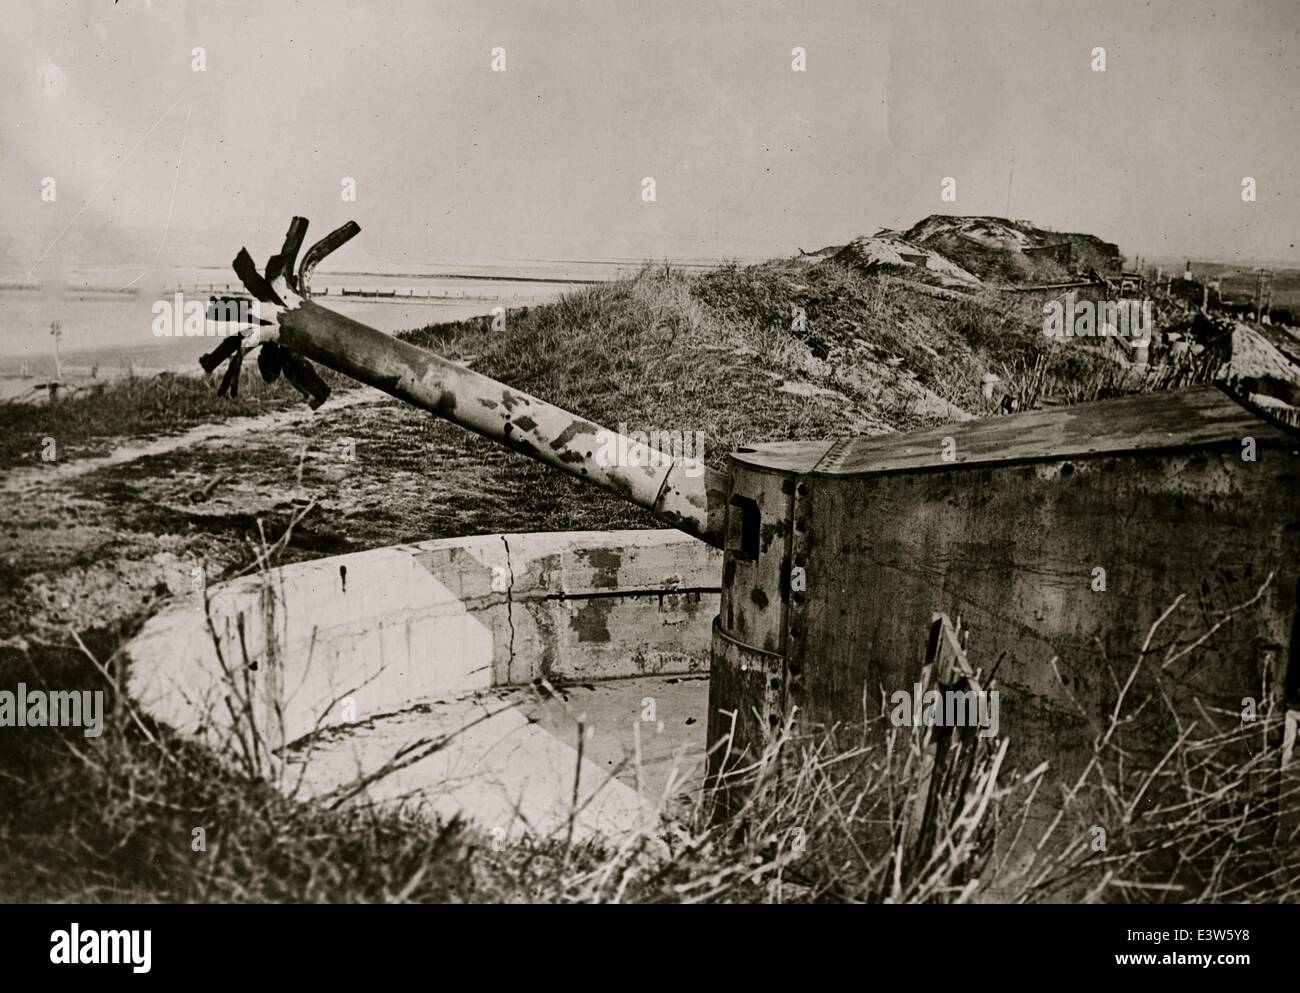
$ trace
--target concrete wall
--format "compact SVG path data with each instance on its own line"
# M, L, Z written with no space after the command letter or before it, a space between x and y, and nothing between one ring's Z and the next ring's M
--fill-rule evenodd
M632 675L707 671L711 622L717 611L722 555L703 543L675 531L615 531L476 536L391 547L292 565L213 587L206 600L198 593L153 617L128 647L131 694L149 713L186 733L230 735L256 725L263 739L279 746L331 723L356 721L435 700L448 700L501 685L525 684L539 677L583 682Z

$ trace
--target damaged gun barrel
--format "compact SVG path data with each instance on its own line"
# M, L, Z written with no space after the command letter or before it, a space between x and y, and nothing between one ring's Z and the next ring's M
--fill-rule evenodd
M233 267L246 288L273 316L244 338L229 338L200 361L209 374L228 358L231 362L218 392L236 394L244 352L260 347L257 364L268 383L282 374L317 407L330 392L309 363L315 362L428 411L577 478L596 484L643 508L662 521L719 548L724 545L726 477L705 465L700 451L692 459L658 451L449 360L316 304L309 298L311 274L319 262L361 230L352 221L320 240L307 252L296 274L294 268L308 224L305 218L293 218L281 250L260 273L245 249L236 257Z
M412 404L564 472L602 487L651 512L657 519L721 548L725 483L723 475L696 460L668 457L549 403L516 390L432 352L397 339L305 299L299 307L279 313L279 344L295 353ZM601 456L612 451L621 455L613 459Z

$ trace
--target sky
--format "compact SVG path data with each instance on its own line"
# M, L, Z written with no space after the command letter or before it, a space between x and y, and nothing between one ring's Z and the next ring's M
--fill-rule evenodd
M527 258L766 257L816 249L937 213L1008 214L1046 227L1092 232L1135 254L1300 263L1299 2L1151 2L767 0L462 0L456 3L126 0L0 0L0 258L42 270L118 255L185 265L227 259L243 243L260 259L276 248L293 213L310 217L315 235L354 217L364 231L346 250L350 263ZM940 200L945 176L956 180L956 203ZM1242 202L1241 182L1256 180L1257 202ZM1106 72L1092 71L1093 49L1105 47ZM806 51L806 72L790 68L796 45ZM643 177L655 178L655 202L642 199ZM342 200L345 176L355 180L356 202ZM505 72L491 71L496 47L505 49ZM54 201L41 199L45 176L56 180Z

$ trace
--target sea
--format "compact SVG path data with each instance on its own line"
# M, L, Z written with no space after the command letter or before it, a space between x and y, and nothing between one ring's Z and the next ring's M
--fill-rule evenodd
M56 343L62 367L98 366L104 370L125 366L147 371L191 366L198 355L210 349L222 327L206 326L213 338L160 337L154 334L156 302L172 304L177 291L185 302L229 294L242 295L243 289L227 264L178 267L144 273L139 267L70 266L38 282L20 265L0 266L0 375L48 376L54 372ZM320 303L385 332L393 333L492 313L496 307L515 308L544 303L582 287L634 274L643 263L627 260L497 260L365 267L365 271L317 270L312 281L313 293Z

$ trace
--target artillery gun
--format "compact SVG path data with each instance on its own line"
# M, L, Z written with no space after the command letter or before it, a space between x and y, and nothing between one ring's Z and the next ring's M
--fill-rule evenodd
M647 510L658 519L717 546L723 521L721 475L695 459L674 459L452 361L388 335L317 304L310 295L311 274L321 260L356 235L360 229L353 221L335 231L308 250L295 276L294 267L307 227L307 220L294 217L282 249L260 273L245 249L234 261L235 272L258 303L262 326L244 338L230 336L200 361L208 373L231 360L218 392L236 392L243 354L260 346L257 365L267 383L282 374L317 408L330 392L310 364L312 360L576 477L612 491ZM606 446L628 455L618 465L599 455Z
M1288 713L1289 741L1294 748L1300 691L1296 605L1300 562L1300 446L1295 431L1214 385L1032 412L907 434L757 445L730 453L727 473L668 457L605 465L596 453L613 431L320 306L310 296L314 266L360 230L351 222L312 247L294 272L308 222L294 217L280 253L259 273L245 249L234 269L262 307L262 325L243 338L229 338L201 361L208 372L231 360L219 390L236 392L242 355L259 346L258 367L268 382L282 374L318 407L329 391L309 363L321 364L618 495L724 552L720 613L714 624L708 729L709 748L727 740L735 757L761 751L793 725L806 732L880 719L882 697L913 686L922 666L927 632L936 613L962 616L988 669L997 661L1003 729L1016 739L1016 758L1023 769L1048 759L1062 776L1072 776L1091 755L1092 721L1105 723L1125 691L1125 663L1151 649L1151 631L1174 646L1151 665L1173 681L1170 712L1191 715L1204 706L1237 710L1247 695ZM1155 717L1129 730L1134 757L1161 755L1172 731ZM623 438L624 451L645 447Z

